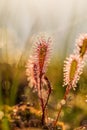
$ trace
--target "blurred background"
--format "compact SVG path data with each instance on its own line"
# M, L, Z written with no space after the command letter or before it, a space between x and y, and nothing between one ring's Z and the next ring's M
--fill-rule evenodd
M0 49L1 51L7 53L8 51L8 61L13 60L13 61L19 59L19 58L23 51L24 51L25 55L28 53L32 43L28 42L33 34L37 34L38 32L42 32L44 31L50 33L51 33L54 38L55 42L54 43L54 54L58 54L60 56L65 56L64 52L65 53L70 53L75 45L75 40L78 36L80 33L84 33L87 32L87 25L86 27L87 19L86 13L87 11L87 7L86 9L87 1L85 0L83 1L81 0L35 0L0 0ZM5 34L5 38L3 40L3 38ZM17 52L17 53L14 52L18 51Z
M33 35L34 35L40 32L46 32L52 35L54 42L52 48L53 48L53 52L50 64L48 68L47 74L51 82L53 87L53 91L50 102L52 104L50 107L51 109L56 111L58 102L61 100L66 89L62 87L63 79L63 63L65 59L65 57L72 53L75 46L75 41L79 35L79 34L83 33L87 33L87 0L0 0L0 64L1 68L3 65L1 64L6 63L4 69L0 69L5 71L3 73L7 73L6 80L10 78L7 78L12 76L9 76L7 71L6 64L9 64L11 68L10 74L14 77L13 87L12 91L15 90L13 95L13 93L12 92L11 96L15 95L17 89L14 89L15 86L23 86L23 82L26 87L25 71L25 67L24 66L29 56L32 45L33 44L31 39ZM75 127L80 125L81 121L85 119L87 120L87 109L86 111L87 103L87 64L85 67L76 91L70 93L69 98L71 98L71 102L67 103L69 107L65 108L61 118L62 121L65 122L70 125L69 127L70 129L74 129ZM54 115L50 115L54 117L55 117L55 113ZM14 102L13 100L10 102Z

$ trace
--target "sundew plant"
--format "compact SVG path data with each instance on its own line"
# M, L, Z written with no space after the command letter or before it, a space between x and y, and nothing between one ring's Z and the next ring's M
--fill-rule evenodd
M51 46L52 42L53 42L51 37L46 34L41 34L37 36L34 41L33 53L31 57L30 55L28 62L26 66L26 74L28 78L27 78L29 82L29 86L32 87L33 87L33 91L37 91L39 100L40 100L40 103L42 111L42 124L44 124L45 120L45 110L48 103L49 97L51 93L51 86L49 81L46 75L46 70L50 59L51 51Z
M26 72L27 78L29 85L30 88L33 88L33 92L37 92L41 108L42 114L42 125L46 124L47 123L46 120L46 108L48 104L48 102L51 92L51 87L50 80L49 82L47 75L46 77L46 72L50 58L51 51L52 45L53 40L52 39L48 34L42 33L36 36L34 40L33 45L32 56L31 54L26 65ZM58 123L61 111L63 107L66 103L68 95L72 88L75 91L77 87L77 84L83 71L83 68L85 64L85 61L87 53L87 34L81 34L77 40L76 41L76 45L75 49L74 49L72 54L70 54L68 58L66 58L64 62L63 73L64 76L63 81L63 87L66 87L66 90L63 99L61 99L60 103L60 107L58 111L58 113L54 120L51 123L52 127L56 127Z

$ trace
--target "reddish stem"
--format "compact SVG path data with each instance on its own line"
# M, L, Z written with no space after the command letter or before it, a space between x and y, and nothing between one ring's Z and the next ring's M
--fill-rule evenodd
M63 99L66 101L67 100L67 96L70 91L71 85L67 86ZM59 110L55 121L53 125L56 126L57 123L61 113L61 111L63 107L63 106L62 104Z
M42 93L41 91L42 87L41 86L42 82L41 84L42 76L40 76L40 99L42 111L42 125L44 125L45 119L45 113L46 107L48 103L49 98L51 93L51 86L49 81L47 77L45 75L44 78L47 83L48 89L48 94L47 99L45 105L42 97Z
M42 75L41 73L39 78L40 82L40 85L39 83L40 87L40 97L39 98L41 103L42 113L42 126L44 123L45 116L44 109L44 102L43 101L41 89L42 89L41 84L42 84L41 80L42 82Z
M43 111L42 120L45 120L45 113L46 107L48 103L51 92L51 86L49 81L47 77L45 75L44 78L46 80L48 88L48 94L46 102L44 106Z
M48 103L51 92L51 86L49 81L47 77L45 75L44 79L46 80L48 88L48 94L46 102L44 108L45 109Z

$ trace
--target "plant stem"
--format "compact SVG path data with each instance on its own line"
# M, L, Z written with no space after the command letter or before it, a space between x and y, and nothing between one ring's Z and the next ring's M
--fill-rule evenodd
M39 91L40 90L39 100L40 98L42 112L42 118L41 121L43 126L44 124L45 116L44 103L43 101L41 89L42 89L42 72L39 77L39 81L40 79L39 84L39 89L40 87Z
M47 77L45 75L44 78L47 83L48 90L48 94L47 99L45 105L42 97L42 93L41 91L42 87L41 86L42 82L41 84L42 74L40 77L40 85L39 83L40 87L40 99L42 111L42 120L41 118L42 122L42 125L44 125L45 119L45 113L46 107L48 103L49 98L51 93L51 86L49 81Z
M51 86L49 81L47 77L45 75L44 79L46 80L48 88L48 94L47 98L44 108L45 110L48 103L51 92Z
M48 103L51 92L51 86L49 81L47 77L45 75L44 78L46 80L48 88L48 94L46 102L43 109L42 121L45 120L45 113L46 107Z
M53 126L57 126L56 125L59 119L63 106L62 104L59 110L55 121L53 125ZM63 99L66 101L67 100L67 96L70 91L71 85L68 85L65 92Z

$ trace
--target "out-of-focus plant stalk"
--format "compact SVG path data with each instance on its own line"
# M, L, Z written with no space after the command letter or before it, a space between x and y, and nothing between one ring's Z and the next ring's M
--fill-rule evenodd
M61 112L61 111L63 107L66 103L67 97L69 93L72 88L75 90L75 88L78 86L76 85L79 79L80 79L80 75L82 74L83 66L84 66L83 62L80 57L79 55L75 54L72 55L71 54L69 58L66 58L66 61L64 63L64 82L63 86L66 86L66 90L63 98L61 101L61 105L57 115L56 119L53 124L55 127L59 119Z

